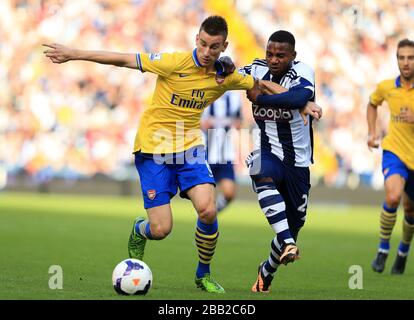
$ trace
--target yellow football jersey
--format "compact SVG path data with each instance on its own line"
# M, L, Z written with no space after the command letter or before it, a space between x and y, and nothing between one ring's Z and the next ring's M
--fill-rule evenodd
M401 87L400 76L396 80L385 80L379 83L376 89L370 97L370 102L374 105L379 106L383 101L387 101L390 111L391 119L387 135L384 138L382 142L382 148L394 153L406 164L409 169L414 170L414 125L402 121L400 114L403 108L410 108L414 113L414 87L408 89Z
M150 72L158 75L156 85L151 104L144 110L135 139L134 152L139 151L146 153L156 154L182 152L192 147L203 143L200 128L200 120L203 110L228 90L244 90L251 89L254 85L254 79L249 75L244 75L236 71L225 78L223 84L218 84L216 80L216 72L206 73L206 68L202 67L197 59L196 48L191 52L136 54L138 69L142 72Z

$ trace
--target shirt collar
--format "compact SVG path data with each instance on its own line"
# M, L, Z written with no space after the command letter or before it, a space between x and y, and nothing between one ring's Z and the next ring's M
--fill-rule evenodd
M402 87L401 82L401 76L398 76L395 81L395 85L397 88ZM413 83L412 88L414 88L414 84Z
M202 66L198 60L196 53L196 48L195 48L192 53L192 57L194 62L197 67L202 67Z
M398 87L396 88L401 87L401 80L400 76L398 76L395 81L395 86Z

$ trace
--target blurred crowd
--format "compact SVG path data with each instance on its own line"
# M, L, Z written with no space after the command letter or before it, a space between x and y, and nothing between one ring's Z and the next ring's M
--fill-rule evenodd
M55 42L79 48L125 52L167 52L193 49L199 25L206 16L220 12L210 1L186 0L72 1L2 0L0 7L0 184L20 174L28 175L36 183L42 183L56 177L71 180L103 174L119 180L127 179L133 170L132 146L141 113L150 100L156 76L133 70L82 62L54 65L42 56L42 43ZM315 164L312 169L313 182L334 186L356 187L362 184L376 188L382 188L380 165L381 155L379 151L370 152L366 145L367 130L365 112L369 96L381 79L397 77L396 46L401 38L414 38L414 7L409 5L409 1L369 0L356 5L351 1L312 1L222 0L233 9L227 14L240 25L246 26L254 36L256 48L261 48L263 58L265 45L270 34L279 29L289 30L296 36L298 60L306 62L316 70L317 101L324 109L323 119L315 125ZM244 37L230 35L238 30L230 29L229 52L239 66L251 63L237 49L243 46ZM244 103L244 127L254 128L248 101L241 92ZM381 108L379 125L385 133L388 119L387 108ZM247 174L242 162L236 166L240 175Z

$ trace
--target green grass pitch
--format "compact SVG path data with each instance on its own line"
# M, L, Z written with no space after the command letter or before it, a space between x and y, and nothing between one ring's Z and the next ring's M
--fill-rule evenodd
M272 299L414 299L414 258L409 257L405 275L393 276L390 272L400 238L402 213L400 209L391 243L392 247L384 274L376 274L371 269L370 264L375 254L378 238L380 204L376 207L353 207L309 204L307 223L300 233L298 244L302 258L293 264L280 267L274 280L271 294L254 294L249 291L256 277L256 269L259 262L267 258L270 244L273 234L256 202L235 201L219 218L220 236L212 266L212 274L228 292L222 296L210 295L195 288L194 277L197 255L193 236L196 217L189 201L174 199L172 203L174 214L174 226L172 234L162 241L147 242L145 261L151 267L155 283L148 295L141 297L134 296L128 297L118 296L112 288L111 279L112 271L116 264L127 257L127 242L134 216L145 213L141 202L134 198L98 197L13 193L0 193L0 299L191 299L195 300L218 299L237 299L241 300ZM63 289L50 289L48 285L50 276L49 267L53 265L60 265L63 270ZM348 285L351 274L348 269L354 265L362 266L363 273L363 289L350 289Z

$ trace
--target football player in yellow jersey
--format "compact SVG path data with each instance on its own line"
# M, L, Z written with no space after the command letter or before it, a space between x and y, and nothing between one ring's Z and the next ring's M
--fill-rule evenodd
M397 57L400 74L397 78L380 82L370 98L367 111L368 133L367 143L369 148L378 148L379 144L376 129L377 107L386 101L390 110L391 118L388 132L382 142L383 153L382 168L385 181L385 199L380 219L380 245L375 259L372 263L373 270L380 273L384 270L390 247L389 242L396 219L396 213L401 199L403 199L404 212L402 241L400 243L396 259L391 270L392 274L403 274L405 267L409 248L414 232L414 98L414 41L405 39L399 42L397 50Z
M254 87L254 79L237 72L232 73L224 78L218 74L217 69L221 65L216 62L229 44L226 40L228 31L226 20L218 16L210 16L203 22L196 37L196 49L188 52L137 54L130 54L101 51L89 51L73 49L57 44L47 44L45 55L55 63L60 63L72 60L83 60L152 72L158 75L152 103L146 108L140 122L134 145L135 164L140 177L141 187L148 219L139 217L135 220L128 244L129 257L142 260L145 248L146 240L161 240L171 232L173 223L170 200L180 188L180 195L191 200L198 214L195 237L199 258L195 281L197 286L203 290L214 293L225 293L224 289L210 275L210 263L214 253L219 233L216 215L214 187L215 181L206 160L201 137L200 120L203 110L226 91L235 89L246 90Z
M213 293L225 293L224 289L210 276L210 263L213 257L219 233L215 207L214 178L206 161L200 126L201 114L206 107L228 90L251 90L255 85L254 79L249 75L237 72L226 72L225 61L217 59L227 46L227 22L220 16L210 16L203 22L196 37L196 48L189 52L138 54L117 53L104 51L90 51L73 49L57 44L44 44L49 48L43 52L54 63L61 63L73 60L82 60L151 72L158 75L156 86L151 104L146 109L141 119L134 146L135 164L140 177L141 187L148 220L141 217L135 219L128 244L129 257L142 260L147 240L161 240L171 232L173 223L170 200L180 188L180 196L191 200L198 214L195 237L199 258L195 281L198 288ZM307 111L317 118L318 106L313 111L311 106Z

